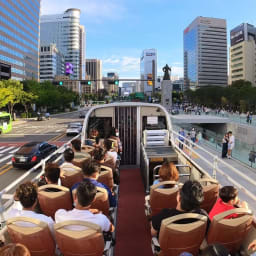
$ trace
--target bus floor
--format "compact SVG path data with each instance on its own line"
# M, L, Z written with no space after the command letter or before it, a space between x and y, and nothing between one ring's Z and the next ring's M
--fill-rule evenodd
M120 183L119 199L118 208L117 222L116 233L116 237L115 256L137 256L148 256L153 255L151 247L150 224L147 219L145 215L144 208L145 197L144 188L141 177L140 173L140 169L136 168L127 168L125 169L121 169L120 174L121 178Z

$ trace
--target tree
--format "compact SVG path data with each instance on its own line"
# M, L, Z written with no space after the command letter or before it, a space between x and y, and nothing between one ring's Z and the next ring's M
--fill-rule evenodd
M5 90L6 95L8 98L8 109L10 114L13 115L13 109L15 105L15 104L20 103L21 97L23 90L23 86L20 82L20 81L10 79L8 80L4 80L0 81L0 89L2 89L4 88L8 90Z
M23 91L21 96L21 100L20 102L24 107L26 114L27 119L28 117L28 112L30 106L31 108L31 104L39 97L30 92Z
M5 107L12 99L13 101L13 96L11 90L8 88L0 88L0 108Z

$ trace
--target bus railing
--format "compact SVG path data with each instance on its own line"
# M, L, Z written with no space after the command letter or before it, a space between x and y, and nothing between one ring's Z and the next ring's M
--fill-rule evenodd
M45 167L47 161L54 157L55 155L60 154L53 162L57 162L62 158L62 154L67 147L69 147L70 144L72 140L79 138L81 134L79 134L75 137L74 137L70 140L64 144L51 154L42 160L13 182L6 187L1 191L0 192L0 211L1 225L0 229L2 229L5 225L5 221L4 212L12 205L14 201L13 197L13 193L7 193L14 188L20 183L25 180L26 176L27 177L39 168L41 167L42 169L39 174L35 176L32 180L34 182L36 181L43 175ZM3 204L3 200L8 200L4 203Z

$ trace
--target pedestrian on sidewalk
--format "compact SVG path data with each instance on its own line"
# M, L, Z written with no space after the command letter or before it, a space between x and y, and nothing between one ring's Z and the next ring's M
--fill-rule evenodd
M183 150L183 144L182 144L184 141L184 137L186 137L185 133L184 128L180 128L179 133L180 136L178 137L179 141L179 148Z
M227 157L230 158L231 158L233 147L234 149L235 143L235 138L233 134L232 135L232 131L230 131L228 132L229 136L228 147L228 152Z
M200 145L202 140L202 135L201 131L198 131L197 135L196 136L197 143Z
M195 128L192 128L190 135L191 133L191 139L194 144L196 141L196 133ZM194 146L193 144L192 146Z
M229 138L229 134L227 133L226 133L223 138L222 141L222 158L223 158L227 157L228 147Z
M252 122L252 111L249 116L249 124L253 123Z

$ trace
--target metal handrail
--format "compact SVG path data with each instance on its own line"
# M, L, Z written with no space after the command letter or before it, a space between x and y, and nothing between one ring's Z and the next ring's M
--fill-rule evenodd
M68 147L72 140L79 138L81 134L78 134L78 135L74 137L51 154L45 158L40 161L40 162L30 169L25 173L1 191L0 192L0 212L1 224L3 225L5 221L4 220L4 216L3 214L6 209L13 203L13 198L11 198L12 194L7 194L7 192L14 188L14 187L28 176L34 171L40 167L42 167L42 171L35 177L34 176L33 181L36 181L44 172L45 163L55 155L61 153L63 153L63 148L64 150ZM60 155L54 162L59 161L57 160L61 159L62 155ZM8 198L7 203L6 201L3 205L3 199L5 199Z
M143 143L141 143L141 148L143 155L144 160L146 167L146 193L150 192L149 191L149 160L146 153Z

